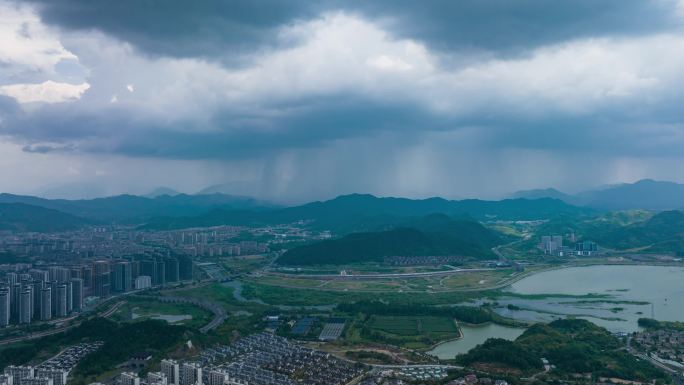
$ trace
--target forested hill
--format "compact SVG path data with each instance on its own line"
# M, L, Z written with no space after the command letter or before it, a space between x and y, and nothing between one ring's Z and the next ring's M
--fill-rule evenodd
M49 232L74 230L85 226L93 222L78 217L55 210L41 207L18 203L0 203L0 230L39 232Z
M452 219L445 215L434 214L417 220L409 225L384 231L373 232L353 233L337 239L323 241L291 249L278 259L279 264L287 265L342 264L381 261L386 257L395 256L413 256L458 255L474 259L493 258L491 248L502 242L501 235L486 228L476 221L467 219Z
M267 210L258 212L242 210L214 210L203 215L192 217L161 217L152 219L143 227L150 229L167 229L224 225L258 225L278 223L288 223L301 220L311 221L312 226L321 229L333 230L338 233L347 233L374 230L387 225L402 222L402 218L423 216L435 213L440 213L453 216L468 216L478 220L529 220L554 218L563 215L580 216L593 213L593 210L573 206L558 200L546 198L542 199L513 199L498 201L468 200L455 201L438 198L415 200L403 198L383 198L370 195L354 194L337 197L329 201L307 203L303 205L273 210Z
M146 197L130 195L121 195L101 198L72 200L62 199L48 199L30 196L15 195L3 193L0 197L0 203L21 203L56 210L76 216L102 222L113 223L111 222L138 224L146 221L153 217L168 216L174 217L185 216L200 216L215 209L234 210L249 210L256 211L275 208L272 204L247 197L225 195L221 194L203 195L192 195L180 194L172 196L164 195L152 197Z
M624 249L641 248L648 251L659 252L665 252L674 251L680 253L684 252L684 212L680 211L666 211L657 214L645 221L636 223L617 229L612 229L598 236L597 240L603 244L619 249Z
M543 370L541 358L545 358L556 367L554 373L563 376L570 376L576 373L592 373L594 377L602 376L637 381L665 380L667 375L647 362L640 360L623 350L623 344L605 329L585 320L579 319L565 319L551 322L547 325L543 324L534 325L514 341L509 341L502 339L490 339L463 355L456 357L459 363L473 367L497 368L503 371L512 369L524 373L535 373Z

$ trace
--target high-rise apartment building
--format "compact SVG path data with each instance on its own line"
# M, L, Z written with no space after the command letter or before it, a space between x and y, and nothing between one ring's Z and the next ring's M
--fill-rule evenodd
M156 281L154 276L153 278L153 282L155 285L159 285L161 286L165 285L166 281L165 263L162 261L157 261L155 262L156 266Z
M19 303L19 307L18 322L23 324L27 324L31 322L32 318L32 306L33 298L32 287L28 287L21 290L20 294Z
M68 314L67 299L68 290L67 289L67 285L63 284L57 285L57 290L55 312L55 317L64 317Z
M202 385L202 367L198 363L192 362L186 362L181 365L180 370L180 385Z
M151 277L142 275L135 279L135 289L138 290L149 288L151 287Z
M147 385L168 385L167 379L166 375L161 372L148 372L146 379L147 381Z
M132 275L132 267L130 262L126 261L118 262L114 265L114 278L112 286L114 291L121 292L126 292L132 290L132 284L133 280Z
M137 374L130 372L122 372L120 376L120 381L121 385L140 385L140 379Z
M72 306L73 310L78 311L82 310L84 305L84 280L80 278L71 278L72 294Z
M225 373L227 372L220 370L216 369L208 372L208 376L207 377L208 381L208 385L225 385L229 378L228 373Z
M164 258L165 274L165 282L175 282L179 281L179 261L175 258Z
M2 288L0 291L0 326L7 326L10 322L10 293L8 288Z
M12 384L21 384L21 380L27 378L32 378L34 375L34 368L30 366L19 366L9 365L4 370L4 374L12 377Z
M36 372L35 377L40 378L47 378L51 379L54 385L66 385L68 373L67 371L59 369L37 369Z
M171 385L179 385L180 369L179 365L177 361L168 359L162 360L160 365L161 367L161 372L165 375L167 379L167 383Z
M44 321L50 320L52 317L52 288L48 286L49 287L44 287L41 291L41 302L40 319Z
M110 295L110 269L108 261L96 261L93 265L93 295L100 297L106 297Z

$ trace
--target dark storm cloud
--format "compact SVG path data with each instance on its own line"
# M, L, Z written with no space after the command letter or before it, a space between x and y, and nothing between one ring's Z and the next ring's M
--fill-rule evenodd
M211 118L209 126L204 125L204 130L195 129L193 121L180 121L170 124L128 113L116 107L91 113L84 112L68 104L53 104L31 114L18 113L8 116L6 124L0 128L0 134L9 135L20 140L38 144L24 146L24 152L78 151L88 153L113 153L136 157L152 157L182 159L240 159L289 149L322 146L336 140L357 137L368 137L384 131L401 131L406 139L422 132L416 128L429 124L432 129L446 128L448 123L414 106L396 103L384 104L361 98L357 99L341 97L320 98L316 101L302 102L305 106L281 116L265 130L260 121L258 127L247 122L259 116L238 115L231 111L221 111Z
M684 139L684 112L672 106L660 106L656 111L669 113L659 115L650 110L626 107L601 110L594 114L579 116L558 113L533 117L521 116L502 108L497 114L483 114L480 110L457 118L438 115L414 104L395 102L378 102L349 94L298 101L295 106L279 105L285 112L274 119L265 121L258 115L239 114L228 109L217 112L199 128L196 121L182 120L162 123L143 114L132 114L117 106L92 112L83 111L74 104L53 104L31 113L18 111L14 102L1 98L0 103L14 113L5 115L0 134L11 136L26 144L23 151L43 153L52 152L109 153L135 157L151 157L173 159L242 159L277 153L289 149L320 148L339 140L355 138L370 138L387 132L394 133L395 142L381 143L377 149L380 153L398 145L395 138L402 138L401 146L409 146L425 139L425 134L431 132L461 132L462 137L452 143L454 152L473 149L492 150L508 148L542 150L560 153L591 153L609 156L679 156Z
M39 5L41 16L44 22L73 30L98 30L134 45L143 53L187 57L218 57L229 58L254 49L259 46L274 44L275 28L302 17L315 16L318 7L313 2L298 0L289 1L273 0L254 1L246 0L204 0L200 1L124 0L119 1L99 0L30 0Z
M638 0L585 0L563 1L533 0L463 0L459 1L445 0L435 0L428 2L398 0L387 2L360 2L362 11L373 17L389 17L395 19L389 22L390 30L400 36L412 38L427 42L431 47L446 50L460 49L471 50L486 50L509 54L541 46L578 38L591 37L633 35L665 30L679 24L673 12L675 2L654 2Z
M508 55L521 53L540 46L577 38L633 35L666 30L678 24L674 13L675 1L605 0L550 1L546 0L435 0L427 2L407 0L379 1L334 1L270 0L258 1L240 0L168 1L142 0L29 0L38 3L43 21L71 30L98 30L132 44L145 53L174 56L219 58L225 61L236 60L241 54L285 43L276 39L277 28L298 20L309 19L324 12L341 10L360 14L385 24L389 30L398 36L416 39L424 42L433 49L482 51Z

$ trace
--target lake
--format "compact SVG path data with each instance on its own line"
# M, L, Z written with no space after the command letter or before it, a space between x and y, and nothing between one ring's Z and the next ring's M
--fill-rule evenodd
M496 299L499 305L495 310L499 315L523 321L536 322L548 322L569 316L586 319L613 332L630 332L638 330L637 319L643 317L652 317L666 321L684 321L684 267L628 265L595 265L554 270L532 275L512 284L507 290L513 295ZM525 329L505 327L493 323L482 327L461 325L464 338L439 344L428 353L445 360L466 352L490 338L502 338L512 340L518 337ZM492 302L485 299L477 302Z
M436 356L441 359L452 359L458 354L465 353L479 344L481 344L489 338L501 338L513 340L523 333L525 329L508 327L490 323L483 326L473 326L460 324L459 326L463 334L463 338L442 343L436 346L426 353Z
M597 265L593 266L566 268L544 272L530 276L512 284L508 291L518 294L543 296L539 298L504 297L498 301L502 306L496 310L501 315L522 320L547 322L559 318L570 316L587 319L614 332L629 332L638 330L637 322L638 318L652 316L658 320L671 321L684 321L684 267L625 265ZM552 294L578 296L590 294L603 295L607 298L569 298L558 296ZM513 305L512 309L506 306Z

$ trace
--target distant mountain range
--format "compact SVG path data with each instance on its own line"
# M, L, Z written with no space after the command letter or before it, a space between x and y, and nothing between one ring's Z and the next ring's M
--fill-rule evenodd
M153 190L147 194L144 195L145 197L150 198L154 198L165 195L172 196L180 195L181 193L171 188L165 187L158 187Z
M629 210L634 209L657 210L684 209L684 184L646 179L632 184L622 184L576 194L567 194L554 189L543 189L520 191L512 194L510 198L526 198L530 199L547 198L558 199L573 205L589 207L604 210Z
M240 210L256 210L271 209L277 206L253 198L220 194L202 195L192 195L180 194L172 196L168 195L162 195L152 198L129 195L122 195L104 198L75 200L57 199L47 199L35 197L9 194L0 194L0 203L18 203L52 209L75 216L105 222L128 223L141 223L153 217L164 216L197 216L215 209Z
M562 215L590 215L594 210L573 206L558 200L546 198L540 199L513 199L498 201L469 200L455 201L436 198L417 200L402 198L384 198L363 194L352 194L338 197L329 201L307 203L303 205L272 210L255 211L251 210L213 210L203 215L192 217L161 217L152 219L143 227L150 229L168 229L215 226L224 224L247 225L258 225L278 223L289 223L302 220L309 221L314 228L333 230L338 233L347 233L373 230L401 222L402 218L423 216L438 213L454 216L468 216L476 220L531 220L552 218Z
M52 232L65 231L77 229L92 223L93 222L78 217L55 210L21 203L0 203L0 230L5 230L27 232Z
M467 219L454 219L442 214L435 214L413 220L399 227L384 231L353 233L337 239L323 241L290 249L278 259L278 264L291 265L337 265L361 262L381 262L385 257L398 256L423 256L456 255L478 259L493 257L491 248L501 243L502 237L497 233L486 228L476 221Z

